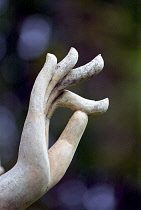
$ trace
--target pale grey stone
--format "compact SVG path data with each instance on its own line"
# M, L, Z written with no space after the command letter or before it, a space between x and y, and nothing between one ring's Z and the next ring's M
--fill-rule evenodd
M99 55L89 63L81 67L72 70L78 59L78 52L73 48L71 48L68 54L61 62L57 64L57 59L53 54L48 54L44 66L38 75L34 84L31 94L28 112L25 122L21 138L17 163L11 170L0 176L0 209L24 209L36 201L57 183L58 183L65 173L71 161L88 122L88 115L93 114L101 114L107 111L109 103L108 98L100 101L94 101L83 98L71 92L63 89L73 84L89 79L102 70L104 63L101 55ZM67 107L75 111L61 135L55 144L48 150L48 136L50 119L55 109L61 106ZM2 167L0 167L0 173L4 172Z

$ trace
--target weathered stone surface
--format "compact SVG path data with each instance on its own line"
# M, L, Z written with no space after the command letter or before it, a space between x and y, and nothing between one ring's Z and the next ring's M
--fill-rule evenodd
M37 77L32 90L30 100L28 112L25 122L21 138L17 163L11 170L1 176L0 177L0 209L24 209L40 198L43 195L61 179L65 173L71 161L88 122L88 115L93 114L101 114L107 111L109 103L108 98L100 101L94 101L85 99L71 92L63 89L73 84L81 82L92 77L102 70L104 63L101 55L98 56L89 63L81 67L74 69L72 69L76 63L78 58L78 52L73 48L71 48L68 54L61 62L57 64L57 59L53 54L48 54L43 68ZM55 109L61 106L67 107L75 111L61 135L56 143L48 150L48 136L50 119Z

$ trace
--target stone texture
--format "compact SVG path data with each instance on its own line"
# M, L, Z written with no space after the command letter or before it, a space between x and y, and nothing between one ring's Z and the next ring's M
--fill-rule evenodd
M71 92L63 89L69 86L83 81L89 79L102 70L104 63L101 55L99 55L89 63L81 67L74 69L73 68L78 59L78 52L73 48L71 48L68 54L61 62L57 64L57 59L53 54L48 54L44 66L37 77L32 90L30 100L28 112L25 122L21 138L17 163L10 171L0 176L0 209L24 209L40 198L43 195L61 179L65 173L71 161L88 122L88 115L93 114L101 114L107 111L109 103L108 98L100 101L94 101L83 98ZM71 109L75 112L69 121L66 127L56 143L48 150L49 129L50 119L55 109L61 106L66 107Z

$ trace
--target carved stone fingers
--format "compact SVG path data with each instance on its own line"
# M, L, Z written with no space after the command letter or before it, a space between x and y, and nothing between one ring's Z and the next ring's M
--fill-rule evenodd
M67 90L64 90L54 102L50 108L47 117L50 118L55 110L56 109L60 107L65 107L70 109L74 111L80 110L84 112L88 115L95 115L102 114L107 111L109 105L109 101L108 98L101 100L97 101L85 99L86 98L81 97L78 95Z
M63 72L65 72L64 74L58 73L57 69L54 74L55 81L57 82L55 86L53 85L56 83L51 81L49 85L53 84L52 90L49 97L47 102L45 114L47 115L47 119L51 117L55 109L59 107L66 107L72 109L73 111L80 110L84 112L89 115L92 114L101 114L107 111L109 104L109 100L107 99L96 101L85 99L69 91L65 90L64 89L72 85L82 82L91 78L97 74L102 70L104 66L104 62L102 56L100 55L96 56L92 61L83 66L73 69L72 68L75 64L77 60L78 56L78 55L77 51L73 48L71 48L71 49L68 55L69 55L58 64L57 63L56 69L63 68ZM70 63L73 63L70 68ZM61 74L61 77L57 75ZM71 61L74 59L74 62Z

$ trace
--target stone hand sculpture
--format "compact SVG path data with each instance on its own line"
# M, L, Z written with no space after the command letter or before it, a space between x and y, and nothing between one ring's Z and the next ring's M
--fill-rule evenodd
M108 108L109 101L106 99L99 101L94 101L85 99L69 91L65 90L66 87L83 81L89 79L101 71L104 65L101 55L99 55L89 63L81 67L72 70L78 59L78 52L73 48L71 48L68 54L61 62L57 64L57 60L55 56L51 54L48 54L44 66L37 77L32 90L30 100L28 112L25 122L21 138L17 163L10 171L0 176L0 209L24 209L40 198L43 195L61 179L65 173L71 161L81 137L86 127L88 119L87 115L92 114L100 114L105 112ZM67 107L75 111L61 135L55 144L48 150L48 136L50 119L54 111L57 107Z

